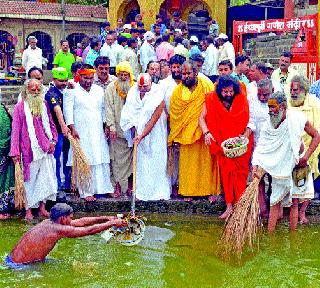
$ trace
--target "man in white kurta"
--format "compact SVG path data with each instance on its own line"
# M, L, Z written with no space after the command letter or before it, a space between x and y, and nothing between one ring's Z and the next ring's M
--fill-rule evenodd
M134 77L136 80L140 72L140 66L137 53L136 54L136 49L138 44L137 40L134 38L130 38L132 39L128 39L127 43L128 47L129 48L125 49L123 57L123 61L127 61L129 62L131 67L132 67Z
M128 135L128 142L132 141L131 131L136 130L137 136L133 138L137 146L137 153L136 192L137 199L145 201L156 200L166 200L170 198L171 186L170 179L167 175L166 171L167 163L167 118L164 110L165 104L163 98L163 93L159 90L158 85L152 84L150 75L145 73L139 75L137 83L129 91L126 102L121 113L120 125L125 134Z
M29 45L27 49L25 49L22 55L22 64L27 74L30 69L30 68L35 67L42 69L42 50L38 47L36 46L37 42L37 38L33 36L29 36L28 41Z
M140 63L142 67L142 71L143 73L146 72L148 63L151 61L157 61L157 59L154 47L153 48L152 44L154 41L155 36L154 35L151 31L148 31L144 36L144 41L140 49Z
M104 91L100 86L93 84L95 70L89 69L78 70L80 77L79 83L75 85L74 89L70 89L64 96L64 111L65 120L71 131L72 136L80 139L80 145L89 161L92 172L93 183L88 191L79 190L79 195L87 201L95 201L94 195L99 195L113 192L113 188L110 179L110 164L109 149L107 139L104 133L103 127L105 120ZM72 149L70 149L67 166L72 166Z
M316 148L319 142L319 134L307 120L306 116L302 113L298 111L291 111L287 110L287 100L285 94L280 91L271 95L268 101L270 120L266 122L262 129L257 145L253 153L252 161L253 169L253 176L256 176L257 167L259 166L272 176L272 191L270 199L270 210L268 228L269 233L274 231L279 214L281 206L287 207L292 205L292 192L293 186L292 171L296 164L302 167L306 166L309 158L312 153ZM302 142L302 136L305 130L313 139L306 153L300 158L299 153ZM297 226L298 216L297 204L290 212L290 229L295 230Z

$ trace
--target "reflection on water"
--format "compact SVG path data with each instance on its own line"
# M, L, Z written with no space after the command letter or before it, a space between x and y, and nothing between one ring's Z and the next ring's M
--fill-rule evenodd
M214 217L154 215L146 215L148 219L146 223L145 239L137 246L131 247L122 246L114 241L107 243L98 235L75 239L63 239L50 254L52 261L35 265L30 269L22 271L14 271L7 269L0 269L0 287L87 287L91 288L110 287L150 287L154 288L171 287L273 287L320 287L320 265L319 224L301 228L294 234L289 234L287 224L282 224L273 236L262 235L260 243L260 251L254 254L248 254L241 263L233 262L225 262L217 257L216 244L222 232L223 224ZM12 248L24 232L31 227L21 220L0 221L0 255L2 259Z

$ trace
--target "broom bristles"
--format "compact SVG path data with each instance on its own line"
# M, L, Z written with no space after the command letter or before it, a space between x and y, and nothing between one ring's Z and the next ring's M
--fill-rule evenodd
M25 208L26 204L26 199L24 183L24 179L20 163L16 162L18 163L15 163L15 185L14 198L15 208L19 210Z
M72 137L71 134L68 134L68 140L69 140L72 147L73 154L72 155L72 172L71 181L72 189L75 193L77 187L82 190L88 190L91 188L92 182L92 174L90 165L88 160L80 145L80 144L79 140Z
M258 247L258 237L261 227L259 205L258 197L260 180L265 173L263 169L258 170L258 178L255 178L252 182L246 189L236 205L233 212L227 221L221 238L219 243L220 253L224 258L229 258L234 255L240 258L244 250L246 245L252 250L256 247Z

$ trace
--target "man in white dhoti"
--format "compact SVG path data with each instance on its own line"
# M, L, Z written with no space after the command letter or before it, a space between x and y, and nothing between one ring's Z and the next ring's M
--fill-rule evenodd
M158 86L152 83L150 75L145 73L139 75L137 83L129 91L126 102L121 113L120 125L125 134L129 134L133 131L136 131L137 135L133 140L138 145L137 150L136 198L144 201L157 200L168 200L170 197L171 184L166 172L167 162L167 118L164 109L165 105L163 97L163 93L159 90ZM127 139L132 141L131 134Z
M268 226L269 233L274 231L278 219L281 206L286 207L291 207L290 214L290 230L296 230L298 219L298 205L295 203L292 205L292 195L293 185L292 172L296 164L300 167L306 167L309 158L320 142L320 136L318 132L310 123L304 114L298 111L293 111L287 110L287 98L282 92L278 92L271 95L268 101L270 120L266 122L262 129L257 145L253 153L252 161L253 169L253 177L257 176L257 168L259 166L272 176L272 183L271 185L272 191L270 199L270 210ZM301 137L305 131L312 139L309 148L301 158L299 155L302 142Z
M44 207L47 200L55 201L57 192L57 181L55 173L55 161L53 155L58 136L56 128L53 122L49 108L47 104L43 99L43 92L41 82L35 79L29 79L26 83L22 93L22 100L15 107L13 117L10 155L15 163L23 163L24 183L26 195L26 213L25 218L29 220L33 219L31 208L39 208L39 216L49 217L49 214Z
M257 89L257 94L252 90L247 96L248 99L250 116L248 125L243 136L249 139L251 133L254 133L254 147L257 143L260 135L261 130L263 126L269 119L269 110L267 102L269 98L273 91L272 81L269 79L264 79L256 83ZM268 210L266 201L265 188L265 183L264 179L261 179L259 187L259 194L260 214L263 218L268 216Z
M106 90L105 96L106 118L106 123L110 139L110 152L112 176L113 184L115 188L113 196L118 199L122 192L126 193L128 189L128 179L132 172L132 148L128 147L128 143L120 126L120 120L121 112L126 101L127 95L129 90L132 86L134 77L129 62L125 61L119 63L116 67L117 80L109 84Z
M73 89L68 90L63 99L65 121L71 131L72 136L80 139L80 144L89 161L92 172L93 183L88 191L79 190L80 197L88 201L92 201L96 200L95 195L100 198L104 194L113 192L113 188L110 179L110 165L109 149L106 137L104 133L105 114L104 97L104 93L103 88L93 83L95 70L91 69L82 69L78 71L79 77L79 81ZM67 166L72 166L72 149L70 148Z

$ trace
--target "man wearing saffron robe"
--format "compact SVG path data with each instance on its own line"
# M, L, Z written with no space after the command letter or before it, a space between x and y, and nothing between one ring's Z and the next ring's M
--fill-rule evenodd
M171 187L170 179L167 174L167 117L165 111L165 105L163 92L159 89L159 85L153 84L150 74L143 73L138 76L137 83L129 90L125 105L123 107L121 114L120 125L128 141L132 146L132 141L136 143L137 147L137 154L136 195L137 199L144 201L165 200L170 199ZM136 130L136 137L132 137L135 133Z
M289 102L289 109L296 111L300 111L304 113L311 125L319 131L320 127L320 100L313 95L308 95L309 87L309 81L304 77L300 75L297 75L292 78L291 83L290 95ZM293 202L302 202L302 204L299 213L300 224L307 224L308 220L306 217L305 213L310 200L314 198L314 190L312 172L315 180L320 174L318 166L319 159L320 147L319 145L316 150L311 155L308 162L310 166L311 170L308 177L306 185L299 187L295 186L293 192ZM305 147L309 147L312 139L307 133L304 133L302 137L303 141Z
M25 218L30 221L33 217L31 208L39 208L39 216L49 217L49 214L44 207L47 200L55 200L57 192L57 181L55 173L55 161L53 155L57 141L57 131L53 121L51 115L48 105L43 99L41 82L35 79L29 79L22 92L22 101L15 106L13 117L10 156L12 156L14 163L22 162L24 177L24 183L26 195L26 213Z
M106 118L106 123L110 139L110 151L111 167L115 189L113 196L118 199L122 192L126 193L128 189L128 179L132 172L132 148L128 147L128 143L120 126L120 120L121 112L126 101L127 95L129 90L133 84L133 73L129 62L125 61L119 63L116 67L117 80L109 84L106 90L105 96Z
M199 117L201 113L203 104L205 100L205 94L213 89L213 83L197 76L197 67L193 64L186 62L182 66L182 82L173 91L170 102L170 132L168 140L169 146L175 143L180 144L179 182L179 194L190 200L190 197L199 196L211 196L209 201L215 201L215 195L220 194L220 185L218 169L218 164L215 156L211 157L209 149L205 144L203 134L199 125Z
M242 157L230 158L226 157L221 147L221 143L226 140L243 134L247 126L249 119L249 107L246 95L241 92L239 81L231 76L221 76L218 80L215 91L207 94L205 103L200 118L200 123L202 131L205 136L205 143L210 146L211 153L217 157L221 175L221 180L226 202L227 208L225 212L220 217L222 220L228 218L233 211L233 206L239 199L246 188L246 183L249 172L249 163L252 147L252 135L249 139L248 150Z
M86 191L79 189L80 197L88 201L93 201L97 199L94 195L100 197L104 194L113 192L113 188L110 179L110 164L109 149L107 139L104 133L105 114L104 97L104 89L93 83L95 70L91 69L82 69L78 71L79 79L79 83L76 83L74 89L69 89L63 98L64 108L63 112L66 124L69 126L72 136L80 139L80 145L89 162L91 169L93 182L90 189ZM67 166L72 166L72 149L70 149Z

